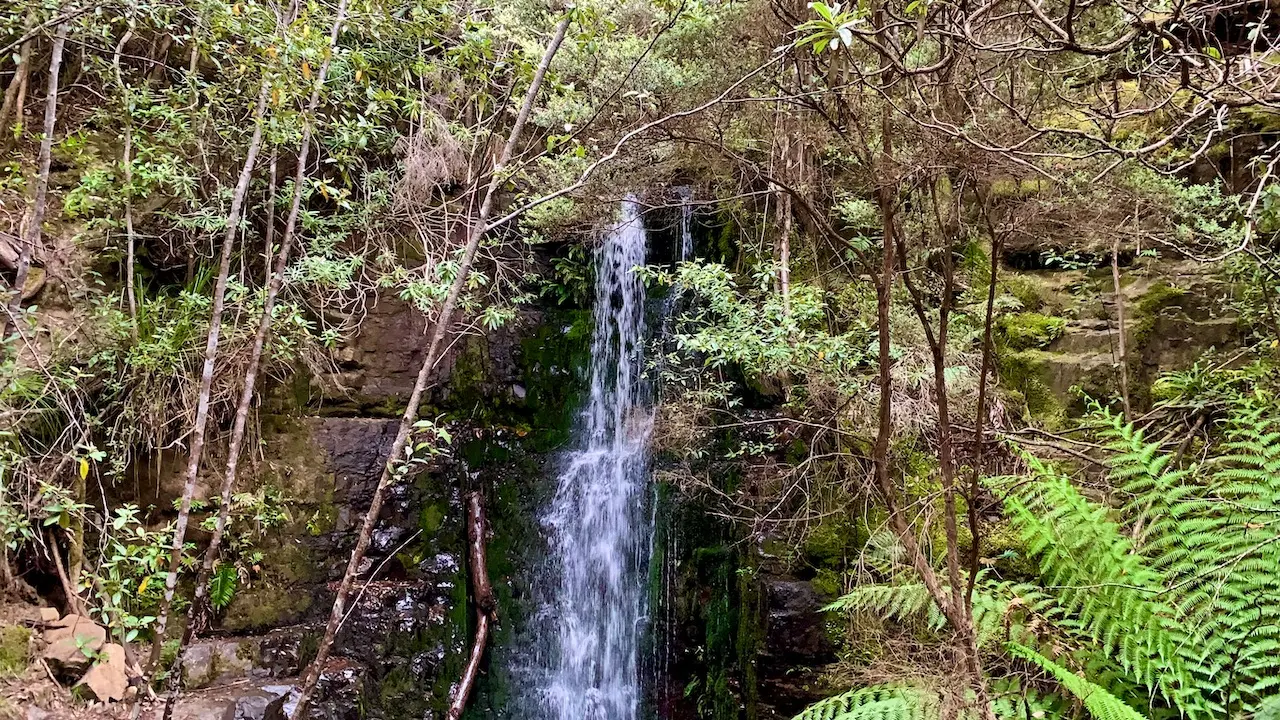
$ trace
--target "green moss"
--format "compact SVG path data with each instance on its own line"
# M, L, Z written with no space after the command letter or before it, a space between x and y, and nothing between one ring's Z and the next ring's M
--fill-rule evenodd
M838 597L842 592L844 587L842 574L831 569L824 568L819 570L811 582L814 589L820 594L829 597Z
M1045 301L1041 294L1042 289L1039 283L1033 278L1021 275L1011 275L1005 276L1001 282L1001 286L1004 291L1018 300L1024 310L1032 312L1039 312L1045 307Z
M720 262L727 266L732 266L737 256L737 249L739 237L739 229L729 213L725 211L722 215L723 222L715 239L715 249L719 256Z
M790 464L797 464L802 462L809 456L809 446L802 440L798 438L788 445L785 454L785 461Z
M764 645L765 631L762 620L766 614L765 601L753 566L741 567L737 572L738 584L737 666L741 676L741 704L745 720L755 720L759 715L759 683L757 677L757 657Z
M263 584L238 591L227 611L222 623L224 629L236 631L283 626L298 621L313 603L309 593L292 587L273 584Z
M1156 283L1142 295L1134 305L1133 314L1133 331L1136 345L1140 347L1150 338L1155 329L1157 320L1162 311L1175 305L1185 297L1186 291L1180 288L1175 287L1167 282L1162 281Z
M442 503L436 503L425 506L420 513L419 520L419 527L426 533L433 535L439 531L446 517L447 507Z
M1022 312L1001 317L997 323L997 341L1009 349L1016 351L1043 348L1063 335L1066 325L1066 319L1049 316L1033 312Z
M0 676L20 674L27 666L31 632L28 628L17 626L7 626L0 629Z
M299 621L311 607L313 600L310 587L323 581L323 568L307 547L286 537L264 546L263 573L249 585L238 590L227 609L222 624L223 628L234 631L277 627Z
M320 503L313 512L307 523L306 530L312 536L326 535L336 529L339 512L337 507L330 498Z
M1039 571L1037 563L1027 553L1023 539L1007 520L987 524L981 538L981 554L986 562L997 564L1003 576L1034 578L1038 576Z
M738 717L739 702L731 683L736 658L735 647L739 628L734 604L736 559L734 553L724 545L695 550L695 559L709 599L702 607L702 619L705 629L706 671L697 703L702 715L713 720L731 720Z
M1049 187L1048 182L1041 178L1026 178L1018 180L1008 178L992 181L989 191L990 195L997 198L1027 197L1041 193Z
M1010 391L1011 400L1021 400L1030 419L1036 420L1042 427L1051 428L1059 427L1066 416L1065 408L1046 381L1041 354L1033 350L1018 352L1001 352L998 361L1001 384Z
M1280 131L1280 112L1270 108L1258 107L1243 107L1239 110L1252 124L1261 130L1269 132L1273 132Z
M524 443L537 453L562 447L570 440L573 423L582 400L590 354L590 344L593 325L591 313L580 310L560 310L548 315L543 325L533 337L526 338L521 344L520 361L526 396L523 401L524 421L530 430Z
M848 521L839 516L830 516L814 529L804 541L803 551L806 558L815 568L840 568L854 545L855 533Z

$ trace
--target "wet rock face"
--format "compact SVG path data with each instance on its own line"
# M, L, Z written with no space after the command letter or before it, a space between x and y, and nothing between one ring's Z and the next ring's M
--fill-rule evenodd
M535 525L550 453L562 445L579 384L576 360L589 350L579 311L559 311L553 323L534 310L497 332L461 340L442 364L443 374L424 407L423 418L450 412L453 441L421 471L396 481L388 489L333 657L341 666L326 670L313 719L372 717L383 719L441 717L451 688L463 668L470 641L462 493L475 487L483 490L492 529L489 570L504 618L493 639L495 656L522 616L521 572L535 548L529 525ZM214 626L220 638L199 643L187 654L187 689L216 694L230 682L253 688L292 683L313 656L334 595L397 431L399 410L417 374L422 337L420 315L399 301L383 299L354 342L337 359L352 397L285 397L278 391L261 420L263 453L246 466L245 487L272 486L286 499L291 520L259 542L263 557ZM471 703L500 713L508 693L501 659L492 659ZM204 708L207 717L218 717L231 706L225 697L217 708Z
M344 530L358 524L360 517L352 518L352 510L367 507L371 499L397 431L398 421L366 418L344 418L316 417L305 420L313 442L322 450L326 470L334 475L334 499L342 499L337 520L338 530Z
M804 665L819 665L835 660L835 647L825 629L822 609L830 599L821 597L809 582L782 578L768 578L763 581L766 598L766 622L763 653L776 661Z
M428 330L423 313L391 294L385 294L369 307L357 334L336 352L338 372L327 380L346 391L344 397L331 397L326 400L330 412L387 416L394 415L411 394L423 357ZM437 366L436 381L426 397L429 404L437 404L478 379L484 381L477 390L490 397L510 390L519 380L518 352L522 338L542 322L542 313L526 309L514 322L475 338L457 344L446 353ZM483 365L482 377L477 378L469 366L478 359Z

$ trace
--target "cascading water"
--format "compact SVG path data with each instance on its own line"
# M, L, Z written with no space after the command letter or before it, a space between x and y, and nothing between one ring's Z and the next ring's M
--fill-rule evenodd
M623 203L620 220L612 227L598 253L589 399L579 422L576 448L568 455L553 502L545 520L551 536L551 557L546 606L541 614L537 678L537 715L546 720L636 720L641 699L639 648L647 626L645 580L652 528L647 489L650 437L653 420L649 389L643 378L644 312L645 288L632 269L645 263L646 239L638 204L630 197Z

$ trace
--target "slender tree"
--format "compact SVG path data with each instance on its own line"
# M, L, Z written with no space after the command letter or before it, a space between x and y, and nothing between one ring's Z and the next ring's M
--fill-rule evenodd
M329 52L321 63L303 119L303 127L294 179L291 205L279 250L275 256L274 268L269 277L262 310L234 417L227 462L220 490L220 506L215 526L195 581L194 598L188 613L188 622L179 645L178 664L182 663L182 650L190 641L199 625L197 621L207 609L207 585L220 552L220 547L228 523L247 423L265 346L270 333L275 305L282 287L291 249L295 239L302 197L306 183L309 154L317 111L341 28L346 18L347 0L340 0L330 34ZM165 717L172 711L170 702L166 707ZM275 158L273 154L271 167L274 172ZM273 222L269 213L268 223Z
M241 213L263 137L263 123L270 87L268 79L264 76L253 115L254 128L226 218L226 226L212 301L210 323L205 345L203 366L198 393L196 414L188 442L189 448L182 495L171 548L163 598L156 616L155 633L149 660L149 668L154 670L159 661L177 582L192 502L204 449L215 363L219 342L235 236L239 228Z
M34 254L37 248L42 247L42 227L47 208L49 183L52 164L52 145L58 110L59 79L65 45L70 29L70 20L64 20L57 26L51 52L41 141L38 158L38 167L30 212L18 256L14 283L8 300L3 335L5 339L16 329L21 332L19 318L21 303Z
M436 318L428 347L369 507L343 577L338 588L327 625L318 647L317 654L303 676L297 705L291 717L295 720L303 719L346 612L346 603L375 528L385 494L410 438L424 391L432 377L445 339L452 332L453 318L460 297L465 288L479 247L486 234L496 195L504 177L504 171L522 137L547 72L566 35L573 14L567 12L559 22L536 70L506 142L494 162L476 216L469 226L467 240L457 272Z

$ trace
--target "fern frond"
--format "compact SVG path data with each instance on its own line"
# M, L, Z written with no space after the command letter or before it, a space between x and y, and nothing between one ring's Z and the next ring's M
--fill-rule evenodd
M1016 643L1009 643L1006 647L1010 655L1033 664L1054 678L1063 689L1082 703L1095 720L1147 720L1144 716L1102 687L1085 679L1027 647Z
M907 685L879 685L858 689L823 700L810 706L792 720L939 720L939 702L936 694L926 689Z

